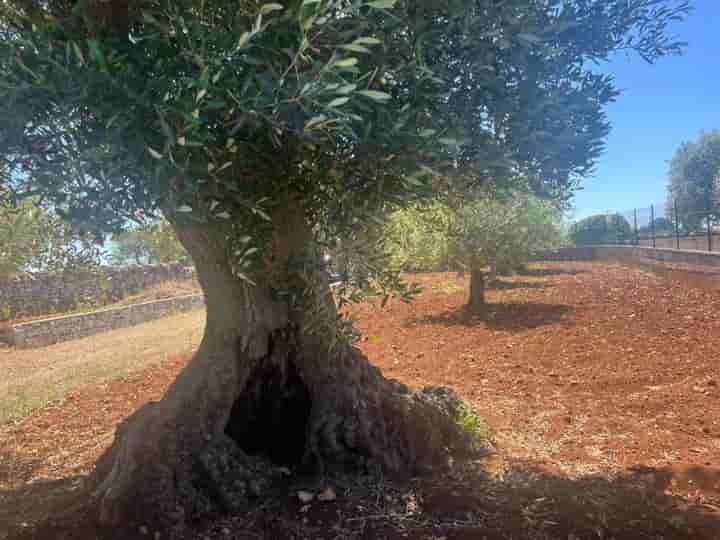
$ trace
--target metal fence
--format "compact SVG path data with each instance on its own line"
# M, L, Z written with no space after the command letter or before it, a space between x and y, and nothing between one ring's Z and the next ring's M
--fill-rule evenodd
M652 205L623 212L610 212L581 220L571 226L570 232L577 245L610 244L636 245L663 248L671 248L720 252L720 211L692 212L680 212L676 203L671 202L666 204Z

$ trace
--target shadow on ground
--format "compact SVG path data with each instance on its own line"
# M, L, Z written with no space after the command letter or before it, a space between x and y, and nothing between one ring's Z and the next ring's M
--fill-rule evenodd
M277 540L309 538L316 540L428 540L442 538L449 540L569 539L578 540L598 539L633 540L648 538L656 540L715 540L720 529L719 501L703 506L671 494L672 474L666 470L649 468L629 470L613 478L602 476L568 477L549 472L536 463L519 461L509 463L491 476L486 471L486 463L478 462L456 467L451 473L399 483L368 477L331 481L339 497L334 502L298 504L295 491L309 483L290 484L277 495L259 499L256 505L239 515L219 515L195 525L180 536L161 535L160 538L191 539L268 539ZM91 520L86 506L36 527L20 527L3 540L68 540L72 539L123 540L157 538L153 531L141 531L137 524L121 529L98 529ZM56 504L60 493L75 494L76 479L23 488L22 497L48 498ZM4 492L0 497L18 496ZM50 516L61 515L51 510Z
M520 276L535 277L547 277L563 275L577 275L590 272L590 270L574 269L566 269L558 267L559 268L527 268L518 270L516 274Z
M434 315L422 317L409 322L408 326L415 326L423 324L436 324L446 326L454 326L458 325L467 326L485 325L494 330L516 332L547 325L556 324L572 311L572 307L566 305L528 302L529 303L489 303L478 309L472 309L466 306L456 308Z
M23 454L22 458L10 449L0 449L0 486L9 484L11 480L15 482L24 481L32 477L33 472L42 467L44 462L41 457L29 458Z
M496 279L496 280L487 284L486 287L489 290L502 290L525 289L540 289L547 288L547 283L515 280L511 281L500 279Z
M35 538L33 531L38 522L48 517L81 509L87 503L81 488L85 477L79 476L74 476L66 478L44 481L40 480L25 484L15 489L0 489L0 540L10 539L17 537ZM62 538L61 534L50 525L39 538L56 539Z

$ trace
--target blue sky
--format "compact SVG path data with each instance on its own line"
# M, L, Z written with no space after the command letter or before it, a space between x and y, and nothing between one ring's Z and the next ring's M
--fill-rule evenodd
M615 75L617 86L624 92L607 110L612 126L605 153L599 162L595 176L584 180L583 189L574 198L576 220L591 214L609 211L624 211L637 207L646 207L653 203L662 206L666 196L668 162L681 142L696 138L700 130L720 129L720 15L720 0L694 0L694 12L687 20L674 26L672 32L689 45L684 56L665 58L651 66L637 56L619 55L601 69Z

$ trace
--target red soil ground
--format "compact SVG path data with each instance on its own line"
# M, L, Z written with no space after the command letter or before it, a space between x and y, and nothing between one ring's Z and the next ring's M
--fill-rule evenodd
M720 286L708 280L696 287L689 274L665 269L661 272L612 264L562 262L536 265L525 275L505 279L488 292L488 306L481 315L463 310L468 281L451 274L415 276L425 290L412 304L393 302L384 309L370 302L355 308L364 337L359 345L385 374L414 386L441 384L453 387L470 402L493 434L493 451L477 461L459 466L445 476L398 484L367 479L335 485L339 500L301 508L292 496L298 487L319 488L300 479L244 516L218 518L187 534L186 538L441 539L445 540L519 538L720 539ZM106 384L76 391L62 403L50 406L18 423L0 426L0 540L4 523L28 522L24 538L94 538L102 533L63 522L53 528L32 529L32 520L53 514L59 501L65 502L110 439L116 423L148 399L158 399L186 360L179 359ZM116 538L148 538L137 528Z

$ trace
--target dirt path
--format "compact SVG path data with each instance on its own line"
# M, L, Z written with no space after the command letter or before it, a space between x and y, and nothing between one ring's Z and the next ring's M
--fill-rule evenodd
M78 340L61 343L40 349L20 350L0 347L0 424L22 417L50 402L61 399L66 393L74 388L101 380L120 376L132 370L142 369L176 356L185 356L195 350L201 337L204 324L204 310L196 310L188 313L175 315L133 327L114 330Z
M207 523L184 538L266 538L456 540L515 539L720 540L720 288L694 288L691 281L618 265L589 263L550 263L536 266L530 274L507 279L488 293L488 309L481 315L468 315L463 308L467 283L453 274L419 276L426 291L411 305L393 302L385 309L368 303L356 308L365 337L360 345L385 374L412 385L443 384L453 387L474 405L495 434L496 452L445 476L401 485L338 486L338 503L299 508L289 487L284 496L272 497L249 513ZM71 493L99 453L110 443L115 424L147 400L158 399L186 361L177 359L131 373L128 377L73 390L62 403L48 406L18 423L0 426L0 520L52 513L49 501L56 492Z

